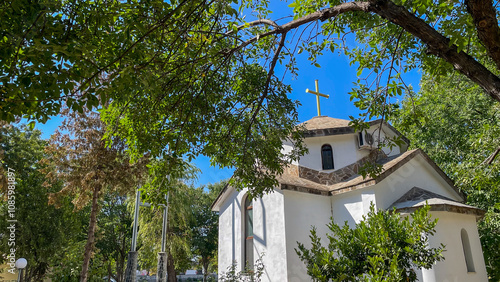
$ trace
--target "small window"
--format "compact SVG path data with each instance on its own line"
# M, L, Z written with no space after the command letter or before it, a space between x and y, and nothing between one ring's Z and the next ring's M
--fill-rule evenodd
M474 264L473 261L471 248L470 243L466 229L462 229L461 232L461 237L462 243L465 259L466 266L468 272L475 272Z
M331 146L327 144L325 145L323 145L321 149L322 165L322 169L325 170L334 169L333 155L333 151Z
M244 250L245 266L249 269L253 269L253 263L254 259L253 254L253 205L251 199L247 196L245 200L244 211L244 218L245 222L244 229L245 238L244 245Z

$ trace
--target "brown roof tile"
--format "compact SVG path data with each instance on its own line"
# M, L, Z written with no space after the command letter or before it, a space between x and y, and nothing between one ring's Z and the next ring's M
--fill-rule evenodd
M410 213L427 204L431 206L431 211L444 211L476 215L478 217L482 217L486 212L482 210L453 200L443 196L418 187L414 187L406 193L389 207L389 210L396 209L396 212L405 213Z
M311 130L326 129L342 127L348 127L349 125L350 120L339 119L333 118L326 116L316 116L311 119L300 124L298 125L300 126L304 126L306 130Z
M418 155L421 155L445 180L462 198L465 198L463 194L455 187L453 183L439 167L420 149L415 149L399 155L385 158L378 161L377 162L381 164L383 169L381 173L375 178L367 176L365 179L362 175L357 174L343 181L330 185L326 185L314 182L300 177L296 174L290 174L289 171L295 171L295 169L287 169L278 179L281 185L281 189L288 189L288 187L302 187L308 190L318 190L322 195L327 190L331 195L338 194L374 185L380 182L406 163Z

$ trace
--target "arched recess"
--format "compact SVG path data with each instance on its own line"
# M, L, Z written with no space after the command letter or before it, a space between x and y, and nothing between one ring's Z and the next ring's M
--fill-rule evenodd
M242 216L242 223L243 221L242 227L243 249L242 257L244 262L242 266L242 270L249 269L253 269L254 255L253 229L253 202L249 196L250 195L244 195L244 202Z
M475 268L474 266L471 248L469 238L466 230L462 228L461 233L461 237L464 254L467 270L467 272L475 272Z
M334 169L333 151L331 146L328 144L326 144L321 147L322 168L323 170L327 170Z

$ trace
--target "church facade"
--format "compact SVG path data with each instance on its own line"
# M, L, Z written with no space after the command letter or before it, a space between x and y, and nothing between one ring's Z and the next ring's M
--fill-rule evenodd
M346 220L351 227L368 212L371 202L378 209L395 209L402 214L408 214L427 203L431 206L431 216L439 219L434 236L430 238L430 245L437 248L442 242L445 246L445 260L437 263L431 270L417 270L419 281L431 282L440 281L488 281L476 224L476 220L484 214L482 210L463 204L465 197L440 168L421 149L407 151L409 141L390 125L380 120L371 122L368 131L356 132L348 125L349 121L322 116L317 116L303 124L306 130L304 141L310 152L290 166L278 177L279 185L274 192L250 201L245 190L237 191L231 187L226 187L213 204L212 209L219 212L219 246L218 259L219 275L235 262L237 271L243 270L246 262L254 262L260 257L264 266L263 281L311 281L305 266L296 253L297 243L310 244L309 234L312 226L316 226L318 235L324 236L329 231L327 226L333 216L335 223L343 225ZM365 163L374 161L382 165L384 171L375 178L363 177L358 174L360 167ZM401 145L396 147L384 147L381 153L373 149L386 138L398 138L402 140ZM291 144L285 144L283 150L292 150Z

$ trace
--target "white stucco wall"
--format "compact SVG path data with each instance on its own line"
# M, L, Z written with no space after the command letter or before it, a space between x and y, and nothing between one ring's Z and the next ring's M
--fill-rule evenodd
M310 277L307 275L307 271L304 263L299 258L295 251L298 245L297 242L300 242L310 248L310 238L309 238L311 227L316 226L318 235L325 237L328 230L326 224L330 221L331 211L330 197L284 190L284 199L286 235L286 246L288 273L287 276L275 281L283 281L294 282L311 281Z
M430 246L438 247L442 242L445 246L446 251L443 253L445 260L437 263L431 270L422 270L422 282L479 282L488 281L485 264L479 237L477 230L475 216L455 213L431 211L433 218L438 218L438 223L436 227L436 234L429 239ZM461 233L462 227L466 230L468 235L471 248L475 272L467 272L463 247L462 248Z
M281 152L282 153L287 155L291 153L293 149L293 147L291 143L289 142L284 142ZM298 161L292 161L291 164L296 165L300 164L299 163Z
M277 189L273 192L253 201L254 243L255 252L254 257L256 260L261 254L264 267L264 271L262 281L267 281L271 282L278 281L286 281L282 279L286 277L287 261L286 259L287 253L285 241L285 229L284 202L283 192Z
M299 163L302 166L314 169L320 171L322 170L321 147L326 144L332 145L334 164L335 169L329 171L333 171L339 169L355 162L368 154L369 150L358 150L354 134L348 134L344 135L337 135L322 137L305 138L305 143L310 153L300 158Z
M351 164L368 155L370 151L365 149L358 149L358 133L354 134L335 135L320 137L310 137L305 139L305 143L310 153L300 158L299 163L302 166L314 169L320 171L322 170L321 152L321 148L323 145L328 144L332 146L333 152L334 165L335 169L330 171L336 170ZM383 151L389 156L400 154L401 152L399 147L395 147L391 149L388 147L384 147ZM367 132L372 133L375 139L379 139L379 127L374 125L367 130ZM383 140L386 138L386 131L389 129L384 129L380 134L380 139ZM291 150L291 146L285 145L283 149L284 152L288 152Z
M230 191L225 192L229 194L224 202L223 201L219 209L219 223L218 266L219 276L222 272L226 272L228 267L234 262L237 262L240 266L236 269L241 269L241 252L242 254L241 245L242 240L241 233L241 198L244 193L239 193L229 187Z
M339 225L343 226L346 221L350 227L354 227L356 223L359 223L362 219L363 215L367 214L369 210L370 206L372 202L376 204L376 195L373 189L367 188L369 189L362 189L353 191L349 193L342 194L336 195L331 197L333 216L335 222ZM377 207L375 204L375 209Z
M284 216L284 199L282 191L276 189L274 192L253 200L253 208L254 258L256 261L262 254L262 260L265 267L262 281L281 281L286 275L286 254ZM237 263L237 271L241 271L244 267L241 262L245 260L243 252L244 244L243 237L242 200L246 193L246 189L240 192L232 190L220 207L219 216L219 231L218 262L219 274L226 272L228 268L233 262Z
M387 209L397 200L413 187L418 187L444 196L456 201L463 201L451 187L434 169L422 156L417 156L402 166L382 181L371 188L377 192L377 207L381 209Z

